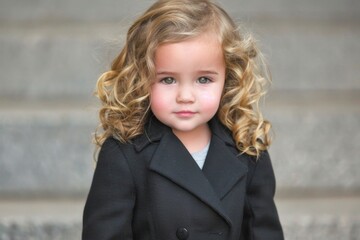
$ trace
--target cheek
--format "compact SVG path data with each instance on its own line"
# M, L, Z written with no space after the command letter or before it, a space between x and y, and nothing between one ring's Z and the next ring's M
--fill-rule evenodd
M151 89L150 100L150 106L151 110L155 113L166 109L169 101L167 100L166 91L162 91L162 90L156 87L154 87Z
M206 103L206 102L211 105L216 104L218 105L221 99L222 93L222 88L220 85L219 87L215 87L210 90L206 91L203 92L199 95L202 101Z
M219 106L221 97L221 93L219 92L206 92L201 94L201 100L203 108L209 111L217 111L217 110Z
M201 97L202 101L211 103L219 101L218 100L218 95L217 93L213 93L205 92L206 93L202 93L200 97Z
M153 98L150 103L150 107L152 111L152 112L156 114L158 112L162 113L161 112L161 110L167 109L166 108L166 103L165 105L164 101L159 101L159 99L157 98Z

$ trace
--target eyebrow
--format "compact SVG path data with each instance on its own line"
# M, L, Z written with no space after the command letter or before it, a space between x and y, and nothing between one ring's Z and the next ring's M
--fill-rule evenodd
M214 71L207 70L205 71L200 71L199 73L203 74L218 75L219 75L219 73Z
M200 74L216 75L219 75L219 73L215 71L206 70L202 70L202 71L197 72ZM162 71L155 73L158 75L174 75L178 74L176 72L166 71Z

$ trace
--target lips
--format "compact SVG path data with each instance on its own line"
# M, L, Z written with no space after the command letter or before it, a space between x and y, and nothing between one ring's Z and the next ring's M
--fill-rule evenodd
M181 110L183 111L178 111L174 113L179 117L186 118L187 118L191 117L197 113L192 111L186 110Z

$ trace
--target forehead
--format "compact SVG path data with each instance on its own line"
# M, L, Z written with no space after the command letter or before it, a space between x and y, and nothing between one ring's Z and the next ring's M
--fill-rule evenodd
M173 43L168 43L160 45L156 50L155 55L155 66L157 70L164 71L187 72L202 70L209 70L223 68L224 62L222 47L216 36L204 34L184 41Z
M181 49L185 51L194 50L196 53L196 50L200 50L204 48L211 48L211 50L216 51L222 51L222 44L220 39L217 34L216 34L212 32L205 32L196 36L187 38L181 40L173 41L166 41L162 43L161 42L155 50L156 54L160 52L165 49Z

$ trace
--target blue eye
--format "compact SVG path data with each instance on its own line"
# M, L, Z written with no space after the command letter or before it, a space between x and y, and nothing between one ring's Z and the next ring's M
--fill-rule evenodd
M201 77L197 79L197 82L201 84L205 84L211 82L211 80L209 78L205 77Z
M171 77L168 77L161 79L161 82L165 84L171 84L175 83L175 79Z

